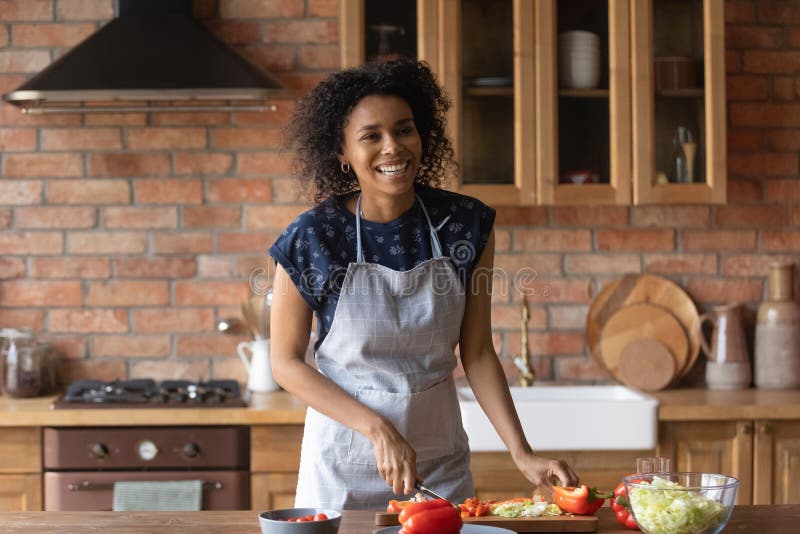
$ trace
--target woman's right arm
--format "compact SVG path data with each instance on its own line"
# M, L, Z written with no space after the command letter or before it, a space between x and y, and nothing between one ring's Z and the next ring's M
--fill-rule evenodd
M273 285L273 297L270 315L270 355L272 370L275 380L286 390L302 400L319 412L367 436L373 443L377 466L381 475L397 494L412 494L416 475L416 460L414 450L390 421L356 400L337 385L304 361L311 329L312 311L284 269L278 264Z

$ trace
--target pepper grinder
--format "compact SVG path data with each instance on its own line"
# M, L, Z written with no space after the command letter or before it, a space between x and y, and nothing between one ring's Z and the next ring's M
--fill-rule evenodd
M766 389L788 389L800 387L800 305L795 300L795 264L791 262L774 264L769 267L768 284L768 298L758 308L755 342L755 387Z

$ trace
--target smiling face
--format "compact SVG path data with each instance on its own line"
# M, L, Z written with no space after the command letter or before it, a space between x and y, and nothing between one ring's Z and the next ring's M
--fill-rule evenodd
M422 143L414 123L412 110L404 100L396 96L384 95L370 95L362 99L353 109L348 118L344 128L342 152L339 156L339 161L348 163L357 177L362 193L365 197L404 198L413 194L413 184L419 167L422 150Z

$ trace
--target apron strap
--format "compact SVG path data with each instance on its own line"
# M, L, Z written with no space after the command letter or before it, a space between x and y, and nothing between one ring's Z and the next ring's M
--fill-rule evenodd
M437 230L432 223L422 200L417 194L415 199L419 202L428 224L432 249L434 258L439 258L443 257L442 248L437 235ZM364 259L361 235L361 194L359 194L356 206L356 228L357 250L357 263L365 263Z

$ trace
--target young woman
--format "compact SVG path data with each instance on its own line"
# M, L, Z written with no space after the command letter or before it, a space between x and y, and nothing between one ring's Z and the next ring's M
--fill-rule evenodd
M566 463L536 456L524 437L491 336L490 305L494 210L475 199L437 188L453 167L453 149L445 133L445 112L450 105L427 65L422 62L400 60L342 71L326 78L299 102L287 132L298 159L298 177L308 190L314 190L317 206L299 216L283 233L269 251L277 263L271 318L271 355L274 377L286 390L308 403L296 505L344 509L385 507L389 499L410 494L417 479L453 501L460 501L475 494L469 469L469 447L462 425L452 373L457 364L456 345L469 384L521 471L533 484L548 487L557 479L565 485L575 485L579 479ZM303 361L314 313L317 318L316 370Z

